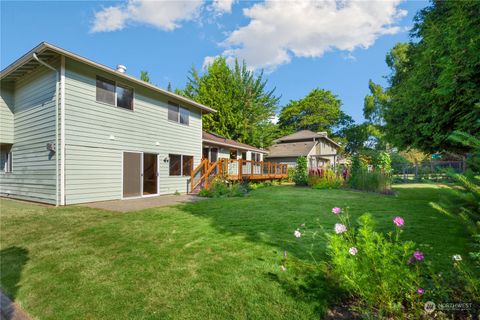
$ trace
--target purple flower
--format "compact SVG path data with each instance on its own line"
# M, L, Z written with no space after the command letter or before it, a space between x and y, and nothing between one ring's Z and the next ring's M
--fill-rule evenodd
M402 217L398 216L393 219L393 223L398 227L402 227L404 224L404 219Z
M417 291L418 294L423 295L425 291L423 288L418 288Z
M416 251L413 253L413 257L418 261L420 261L424 260L424 254L420 251L416 250L418 251Z
M332 208L332 213L336 215L340 214L341 212L341 208L337 207L333 207L335 208Z
M335 224L335 226L334 231L335 229L336 234L340 234L345 232L347 231L347 227L344 224L339 223Z
M356 247L352 247L349 249L349 253L352 255L356 255L358 253L358 249Z

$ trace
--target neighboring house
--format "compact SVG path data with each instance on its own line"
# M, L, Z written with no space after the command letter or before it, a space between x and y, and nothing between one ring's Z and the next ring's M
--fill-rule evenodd
M340 149L340 145L328 137L325 132L320 132L316 133L309 130L303 130L275 140L275 144L269 148L268 161L279 163L284 163L290 166L296 166L296 159L301 156L307 157L308 169L317 168L328 164L336 167L338 158L338 150Z
M0 144L1 154L0 195L60 205L166 194L188 191L190 172L200 163L202 156L202 114L215 112L215 110L125 74L125 67L121 66L115 70L49 44L42 43L1 71L0 128Z
M221 158L241 160L251 160L259 162L264 160L264 156L268 153L266 150L261 149L230 139L214 134L203 131L203 158L207 159L211 162L214 162Z

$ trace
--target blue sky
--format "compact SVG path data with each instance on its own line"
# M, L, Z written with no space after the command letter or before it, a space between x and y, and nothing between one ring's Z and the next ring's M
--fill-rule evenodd
M189 69L193 66L199 69L213 57L220 55L245 59L248 65L255 70L266 69L269 87L275 87L283 106L291 99L299 99L316 87L330 90L342 100L344 111L352 116L357 122L362 121L363 98L368 92L368 79L385 84L384 77L389 71L385 63L385 55L396 42L407 41L413 17L417 11L428 5L426 1L399 2L395 0L391 3L362 1L351 5L350 1L324 3L317 5L305 1L261 2L240 2L233 0L218 0L211 2L196 0L185 2L174 1L148 2L141 0L115 2L72 1L44 2L1 2L1 35L0 63L2 69L43 40L103 64L113 67L120 63L127 66L127 73L138 77L141 69L149 71L152 82L164 88L170 81L174 88L184 86Z

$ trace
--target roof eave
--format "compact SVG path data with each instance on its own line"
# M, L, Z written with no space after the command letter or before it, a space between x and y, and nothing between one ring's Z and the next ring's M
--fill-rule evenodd
M203 138L202 141L208 143L215 145L224 146L239 149L241 150L254 151L265 154L268 154L268 151L255 148L249 148L232 144L219 142L214 140L211 140Z
M0 80L7 76L17 68L31 59L33 54L49 49L58 53L59 54L81 62L109 73L128 80L163 94L167 96L178 100L209 113L216 113L215 109L203 105L192 100L176 94L167 90L162 89L146 82L126 74L119 73L111 68L88 59L68 51L45 42L42 42L34 48L1 71L0 74Z

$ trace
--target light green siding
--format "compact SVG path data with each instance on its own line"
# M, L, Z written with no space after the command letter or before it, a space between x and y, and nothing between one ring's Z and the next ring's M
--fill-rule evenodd
M1 89L0 106L0 143L12 144L14 139L14 134L13 123L14 119L13 110L13 86L6 84L2 83L0 89Z
M188 126L168 121L167 114L167 98L160 94L134 84L122 81L116 77L70 59L66 59L66 97L65 101L66 149L65 165L66 175L66 204L115 199L120 199L122 195L122 159L123 151L149 152L159 154L159 194L170 194L176 191L183 192L187 191L189 177L169 176L169 163L163 160L170 154L194 155L194 167L200 162L202 146L201 110L190 108L190 122ZM115 80L134 88L134 111L127 110L96 102L96 75Z
M55 155L46 149L46 144L50 142L55 143L55 94L56 76L54 72L44 67L39 67L16 81L12 89L8 92L2 91L2 101L7 101L13 111L13 123L7 116L5 124L8 126L10 122L13 126L13 133L9 139L13 138L12 155L13 169L11 173L0 173L0 194L9 196L50 203L55 203ZM4 124L4 106L2 102L2 128Z

